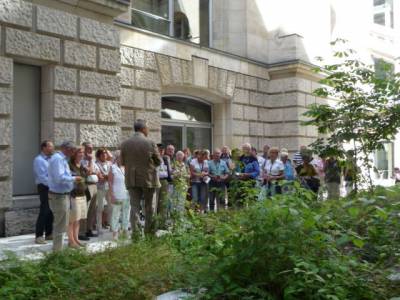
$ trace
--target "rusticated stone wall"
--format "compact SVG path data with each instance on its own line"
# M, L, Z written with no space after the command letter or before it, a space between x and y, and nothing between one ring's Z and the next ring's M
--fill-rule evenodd
M132 131L132 123L136 118L144 117L149 119L153 138L160 141L161 119L160 109L162 96L171 92L185 96L198 97L211 103L213 107L214 139L214 146L220 146L226 144L232 147L239 147L245 142L249 142L257 148L261 150L266 143L271 146L284 147L293 153L303 144L307 145L318 135L313 127L304 127L300 125L307 105L316 102L316 98L312 94L312 90L316 88L315 82L309 79L294 77L290 77L267 80L269 70L265 68L266 77L263 78L233 71L211 65L207 57L192 56L191 61L122 45L121 50L121 98L122 118L121 122L123 138L129 136ZM201 90L206 90L210 95L202 95ZM141 78L147 79L142 83Z
M92 141L96 147L106 146L114 148L119 145L121 137L121 128L120 83L118 74L120 70L119 32L115 26L74 14L21 0L0 0L0 150L0 159L2 159L2 167L0 171L0 234L14 235L33 231L37 212L35 208L37 201L26 199L19 201L12 201L12 180L17 180L12 177L12 145L13 62L42 66L42 94L41 139L53 139L56 145L65 140L71 140L77 143ZM23 220L25 222L17 222L16 217Z
M2 27L4 34L1 39L3 55L15 60L42 65L43 84L42 89L43 116L42 121L42 138L48 138L53 139L57 145L67 138L79 143L85 140L92 140L97 147L104 146L115 147L120 142L120 129L119 125L121 112L119 99L120 91L120 84L117 74L120 70L119 45L119 32L114 26L46 7L18 0L0 0L0 22L4 23Z
M317 134L313 128L303 128L300 124L307 105L319 101L310 93L316 87L312 80L299 77L276 67L272 71L266 66L236 57L186 44L158 39L160 43L141 44L128 42L120 43L120 36L139 35L135 30L104 23L79 15L19 0L0 0L0 158L3 164L0 170L0 235L4 233L1 224L8 224L5 234L12 235L33 231L37 211L28 198L21 200L19 206L12 199L12 139L13 63L18 62L42 66L42 89L41 139L53 139L56 145L65 140L71 140L79 144L89 140L97 147L117 148L121 141L131 135L133 122L140 117L149 121L151 138L158 142L161 140L161 96L173 94L198 98L211 103L213 110L213 138L214 146L240 147L243 142L250 142L259 150L265 145L285 147L294 153L301 145L310 143ZM167 44L177 52L171 53L161 47ZM270 73L280 73L270 80ZM25 221L15 222L16 217Z
M12 107L13 91L12 87L13 83L13 64L11 59L3 57L0 57L0 158L2 162L2 166L0 169L0 209L11 205L12 175Z

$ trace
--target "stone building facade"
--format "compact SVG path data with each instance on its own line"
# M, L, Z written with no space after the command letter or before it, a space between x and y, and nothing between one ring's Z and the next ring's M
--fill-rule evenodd
M90 140L95 146L116 149L121 141L131 135L134 120L140 118L149 120L152 138L158 142L162 140L162 98L169 95L200 99L212 106L212 145L236 147L248 141L260 150L265 144L287 148L293 153L302 145L311 143L317 135L316 129L301 126L302 115L308 104L323 100L312 95L319 79L311 70L310 64L294 57L285 61L270 63L236 55L228 52L200 46L138 29L123 23L130 1L108 0L0 0L0 156L2 163L0 170L0 235L13 235L32 232L38 209L38 199L34 194L14 195L13 186L18 180L13 162L21 157L15 157L13 127L18 112L13 110L16 92L15 69L20 64L41 67L40 101L40 140L51 139L57 145L66 139L79 143ZM286 36L282 40L297 38L296 36ZM32 158L28 158L25 165L30 166ZM40 145L34 145L38 152Z

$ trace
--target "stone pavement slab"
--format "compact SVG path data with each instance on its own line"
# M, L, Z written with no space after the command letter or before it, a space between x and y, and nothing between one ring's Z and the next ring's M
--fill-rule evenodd
M51 252L52 248L52 241L47 241L47 244L41 245L35 243L35 234L29 234L27 235L16 236L4 238L0 238L0 261L7 259L7 253L12 253L19 258L27 260L34 260L43 258L45 253ZM103 251L108 248L116 247L118 243L112 240L112 232L105 232L98 237L94 238L90 238L90 241L86 242L86 248L87 252L92 253ZM65 235L64 242L64 246L67 247L68 243L66 236Z

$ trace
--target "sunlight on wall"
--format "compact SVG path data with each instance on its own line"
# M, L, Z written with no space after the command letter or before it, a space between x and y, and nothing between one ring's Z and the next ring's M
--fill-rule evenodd
M400 52L399 36L399 28L390 31L382 26L373 24L372 19L373 8L372 1L360 0L328 0L324 1L318 0L283 0L279 1L269 0L253 0L257 5L263 24L269 35L269 58L270 62L288 59L306 59L316 64L315 57L320 56L327 58L332 54L329 43L339 38L345 39L349 41L347 46L357 51L363 60L371 63L371 51L381 55L394 56ZM295 42L292 36L290 42L288 36L295 34L300 36Z

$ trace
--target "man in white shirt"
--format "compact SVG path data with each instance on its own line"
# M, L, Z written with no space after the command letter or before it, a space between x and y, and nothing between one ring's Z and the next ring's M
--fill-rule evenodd
M35 242L38 244L46 244L46 240L52 240L52 231L53 215L51 211L49 206L48 195L48 168L49 160L54 150L54 144L50 141L46 140L41 143L41 152L34 160L33 165L33 169L36 183L40 200L40 209L36 224L36 235ZM43 234L46 234L44 239Z

